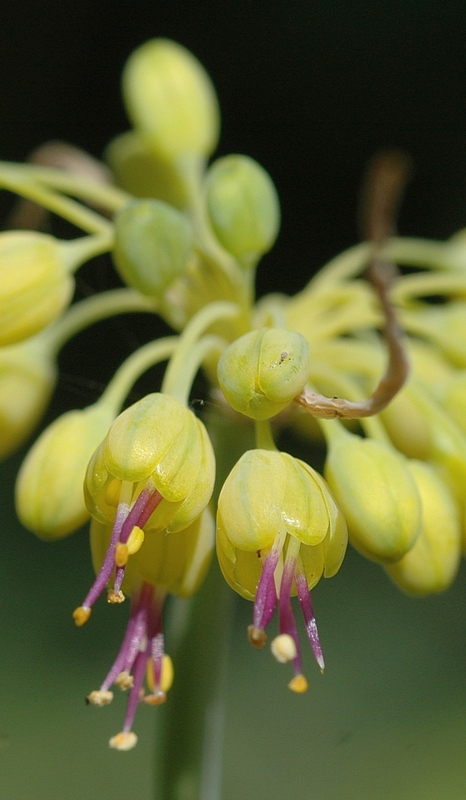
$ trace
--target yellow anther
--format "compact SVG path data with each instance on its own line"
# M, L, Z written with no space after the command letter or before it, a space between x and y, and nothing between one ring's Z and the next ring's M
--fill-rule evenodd
M121 732L115 736L110 739L109 744L110 747L121 751L127 751L135 747L138 740L137 736L134 732L131 731L127 732Z
M129 545L118 542L115 553L115 563L117 567L122 567L126 566L129 557L128 546Z
M289 683L287 687L291 690L297 693L302 693L306 692L308 688L308 684L307 680L303 674L296 675Z
M158 691L148 695L144 696L143 701L147 704L152 706L161 705L166 701L167 697L165 692L159 689Z
M128 555L132 555L138 552L144 541L145 535L143 530L139 526L134 526L131 532L127 542Z
M109 589L107 595L107 602L111 604L119 604L125 601L125 596L121 590L116 593L113 589Z
M75 609L73 613L73 617L75 624L79 627L83 626L88 620L91 614L91 608L87 608L82 606Z
M113 692L106 690L95 690L90 693L86 698L86 702L90 704L94 705L98 707L102 707L109 704L113 699Z
M276 660L280 663L287 663L291 661L295 658L297 653L295 641L289 634L284 633L277 636L271 643L271 651Z
M133 676L126 671L122 671L116 678L114 682L120 689L120 690L124 691L132 688L134 683Z
M248 625L248 638L251 645L257 649L262 649L265 645L267 641L267 637L266 632L257 628L253 625Z
M164 694L171 688L174 677L174 671L172 659L169 655L164 654L162 658L161 678L159 687L155 686L152 661L148 661L146 676L147 683L153 695L149 695L148 697L156 696L160 693ZM166 700L162 699L157 701L144 698L149 704L155 704L164 702Z
M108 506L112 506L117 508L119 503L120 498L121 486L122 481L116 478L112 478L107 485L105 491L105 501Z

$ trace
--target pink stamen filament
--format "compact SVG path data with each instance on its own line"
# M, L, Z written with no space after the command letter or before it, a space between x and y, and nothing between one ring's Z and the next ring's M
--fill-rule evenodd
M142 641L147 632L149 611L151 600L152 602L153 588L149 585L145 583L140 593L132 600L130 617L124 639L117 657L111 669L105 679L101 687L102 690L108 690L115 680L122 671L130 673L136 659Z
M285 535L280 532L276 537L272 548L269 554L265 557L254 603L254 608L253 621L254 627L260 630L265 630L272 618L274 613L277 601L277 595L275 585L274 574L277 567L282 552Z
M294 670L296 675L302 675L302 659L297 627L291 603L291 592L296 566L296 558L294 555L286 557L280 586L279 607L279 628L281 634L285 633L291 636L295 642L296 650L296 655L293 661Z
M162 663L164 655L164 638L163 633L159 632L153 637L151 647L151 653L154 681L154 694L162 690L161 689Z
M147 486L141 491L134 504L127 516L122 528L119 541L123 544L127 542L132 531L136 525L142 529L152 514L163 499L163 497L153 484Z
M130 732L133 723L143 684L145 675L147 660L150 654L150 640L148 640L143 651L139 651L134 662L133 675L133 686L130 691L123 728L124 733Z
M321 670L324 670L325 666L317 625L313 609L311 595L303 568L302 567L301 559L298 559L298 566L295 575L295 582L299 601L302 611L306 627L307 634L317 662Z
M115 555L116 549L124 523L128 515L128 507L127 503L121 503L118 507L117 513L109 545L104 560L97 576L82 604L82 608L91 608L95 602L104 590L109 580L115 566Z
M132 667L133 685L130 691L124 723L123 732L130 732L133 723L138 703L140 699L148 660L153 657L154 651L160 654L161 660L164 653L163 647L162 618L162 612L165 594L153 589L150 585L144 583L141 595L141 604L143 603L146 610L144 635L146 636L146 644L143 650L138 647Z
M163 499L163 497L153 485L144 488L139 495L125 520L121 530L119 541L124 544L128 541L131 532L136 525L142 529ZM125 566L121 566L116 568L114 585L113 590L117 593L120 591L123 581L125 573Z

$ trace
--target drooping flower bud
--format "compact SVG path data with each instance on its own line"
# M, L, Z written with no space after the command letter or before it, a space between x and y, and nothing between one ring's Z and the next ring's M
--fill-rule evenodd
M202 66L192 54L180 45L167 39L152 39L135 50L126 63L123 74L123 93L127 112L135 128L143 133L148 144L158 155L169 160L188 154L207 157L212 153L217 143L219 131L219 113L216 95L209 77Z
M50 354L49 349L39 337L33 337L17 344L0 348L0 458L5 458L28 438L38 423L50 399L56 382L57 374L56 364Z
M394 563L385 565L386 570L395 583L408 593L419 596L423 596L446 590L451 584L456 576L461 558L461 527L457 507L447 487L430 464L418 461L412 461L408 463L408 470L414 479L421 499L422 513L422 520L420 533L414 545L402 559Z
M112 525L112 531L107 551L98 575L82 604L73 614L78 627L89 619L93 604L100 595L115 570L111 602L121 602L124 598L121 589L129 557L138 552L146 536L162 532L166 535L179 532L191 525L205 509L211 498L215 476L215 460L209 437L201 421L180 401L171 395L151 394L124 411L112 424L107 435L90 460L84 485L86 505L94 518L105 525Z
M349 433L338 423L327 423L340 425L340 434L331 440L325 467L325 476L345 516L348 525L350 542L365 556L375 561L386 562L396 561L403 557L413 546L420 531L421 523L421 508L419 494L404 458L392 448L371 439L364 439Z
M192 230L187 218L178 210L159 200L148 199L133 201L115 216L115 242L113 257L116 268L125 283L152 297L161 297L170 284L185 272L192 249Z
M121 413L113 423L106 437L91 459L85 482L85 497L90 513L102 521L113 522L115 518L115 505L113 499L109 502L109 486L117 482L134 485L137 492L148 482L160 496L162 500L147 522L148 529L175 532L181 530L196 519L209 502L212 493L215 474L215 462L211 443L203 423L182 402L171 396L158 393L148 395Z
M26 231L8 231L0 234L0 346L12 344L28 338L49 324L61 314L69 303L73 292L74 284L71 272L74 265L68 258L70 245L65 242L60 242L50 235Z
M271 248L277 236L280 222L280 208L276 189L268 173L253 159L242 155L229 155L214 162L208 170L206 178L206 192L208 211L215 232L221 244L241 262L254 263Z
M307 634L319 665L324 665L309 589L317 584L323 574L329 578L338 572L346 550L347 540L346 523L322 477L306 464L285 453L266 450L247 451L240 459L226 480L219 497L217 521L217 552L224 577L233 589L246 598L254 601L254 623L249 630L250 641L256 647L263 647L266 641L265 631L278 602L280 637L292 637L294 648L285 647L294 665L295 677L289 687L295 691L304 691L307 685L301 670L301 653L290 599L292 594L297 594L305 620ZM281 661L283 650L281 644L275 648Z
M310 368L309 346L303 336L295 332L277 328L264 328L247 333L233 342L223 353L218 364L218 380L227 400L234 409L247 416L257 420L267 419L279 413L302 391L308 379Z
M68 535L81 526L90 516L85 505L82 484L89 461L94 451L105 435L113 419L113 408L105 403L97 403L83 410L70 411L57 418L39 437L27 455L19 472L16 485L16 504L18 516L23 524L43 539L54 540Z
M157 198L179 209L184 209L189 205L189 199L185 182L181 179L179 171L173 167L172 162L157 156L148 146L143 136L137 130L131 130L115 137L105 149L105 159L109 165L118 185L135 197Z

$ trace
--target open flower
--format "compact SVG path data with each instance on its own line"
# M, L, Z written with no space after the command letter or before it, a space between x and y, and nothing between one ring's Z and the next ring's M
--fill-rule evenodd
M296 625L291 604L291 594L297 594L304 618L308 637L319 665L323 670L324 664L310 593L322 576L331 577L338 571L346 551L347 539L346 523L322 477L305 463L285 453L258 449L244 453L224 483L219 499L217 523L217 551L222 571L228 583L242 596L254 601L254 618L249 630L249 638L254 647L262 648L266 642L265 629L271 620L278 603L280 635L272 642L272 650L278 661L293 661L295 676L289 685L293 691L304 692L308 686L302 672L301 655Z
M145 535L178 533L196 520L206 507L212 495L215 475L215 464L212 446L203 424L182 402L171 396L158 393L147 396L120 414L111 426L106 437L91 459L85 481L85 499L91 515L97 520L112 527L110 541L98 575L83 603L73 614L77 625L83 625L90 616L92 605L103 591L115 568L114 590L109 594L109 602L121 602L124 598L121 589L128 559L143 545Z
M208 507L192 525L173 536L168 536L163 532L151 533L144 546L129 562L123 585L126 593L131 594L131 612L125 635L116 659L98 690L91 691L86 700L91 704L102 708L113 700L112 684L118 686L122 691L129 690L127 708L122 731L110 739L110 746L119 750L130 750L137 742L137 735L131 730L139 701L151 705L159 705L164 702L173 679L173 666L170 658L165 652L163 625L163 606L168 593L187 598L198 589L206 573L212 552L214 539L214 520ZM91 527L91 546L94 566L97 573L105 560L107 548L112 535L112 527L93 520ZM149 694L144 692L144 680L149 688Z

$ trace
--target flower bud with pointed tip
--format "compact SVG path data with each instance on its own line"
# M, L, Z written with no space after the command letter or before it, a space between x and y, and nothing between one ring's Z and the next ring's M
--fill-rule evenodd
M129 58L123 71L123 94L127 112L135 128L143 133L148 145L154 152L168 160L191 154L207 158L216 147L219 131L219 111L215 91L208 75L197 59L182 46L168 39L152 39L136 49Z
M309 346L305 338L296 332L277 328L263 328L244 335L232 343L223 353L218 364L218 379L223 392L230 405L237 411L256 420L263 420L273 417L285 408L303 389L308 379L310 368Z
M45 342L39 337L34 337L14 345L0 348L0 458L5 458L25 441L36 427L49 402L56 383L57 375L56 365Z
M71 251L72 243L60 242L50 235L27 231L7 231L0 234L0 346L13 344L29 337L41 330L58 317L69 304L74 288L74 281L71 274L72 265L67 257Z
M457 573L461 557L461 527L457 507L447 487L430 464L419 461L408 462L408 470L414 479L421 499L422 513L422 520L420 533L414 545L402 559L394 563L385 565L385 569L395 583L410 595L423 596L446 590L452 583Z
M84 524L90 515L85 505L82 484L90 457L108 430L114 416L113 409L106 404L97 403L83 410L70 411L57 418L39 437L27 455L18 474L16 486L16 501L17 513L23 525L45 540L53 540L63 538Z
M335 497L345 516L348 525L350 541L357 550L370 559L381 562L393 562L403 557L415 543L421 527L421 505L418 491L404 458L392 448L371 439L363 439L347 432L341 427L341 434L330 441L325 468L325 476Z
M90 460L84 486L86 504L92 516L103 522L113 522L115 517L115 505L108 502L108 487L113 479L142 486L146 482L150 480L163 499L144 526L144 530L165 530L171 533L181 530L193 522L207 506L212 494L215 475L215 461L212 446L204 425L183 403L172 396L157 393L148 395L121 413L112 424L107 435Z
M192 229L186 217L178 210L159 200L148 199L134 201L120 211L115 217L115 244L113 252L113 259L118 272L126 284L151 297L161 297L170 284L185 272L192 249Z
M278 234L280 222L280 209L278 197L275 187L268 173L253 159L242 155L229 155L214 162L208 170L206 178L206 193L208 212L215 232L221 244L232 254L241 261L254 262L271 248Z

